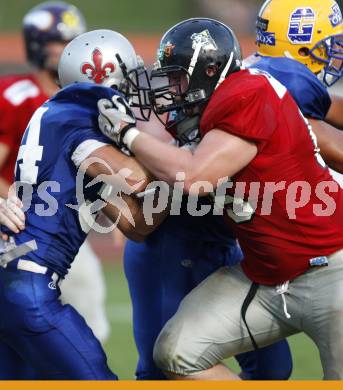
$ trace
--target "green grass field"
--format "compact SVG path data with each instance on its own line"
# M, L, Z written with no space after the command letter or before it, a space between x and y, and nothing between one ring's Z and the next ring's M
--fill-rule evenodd
M79 8L85 16L89 29L103 28L107 28L125 32L158 32L163 31L184 18L187 18L191 11L192 0L185 1L181 0L166 1L160 0L99 0L95 1L89 0L70 0L70 2ZM2 0L0 3L0 31L19 31L21 27L21 21L26 12L36 5L42 2L41 0L17 0L15 3Z
M134 375L137 356L133 339L132 332L131 310L128 290L122 266L119 262L114 263L105 263L105 272L108 289L108 300L107 305L108 313L112 327L112 331L111 336L105 346L106 351L109 359L109 365L121 379L134 379ZM294 368L291 379L304 380L312 380L321 379L322 373L320 364L319 355L312 341L303 335L297 335L289 339L292 348ZM230 359L228 363L230 367L237 369L234 359ZM147 317L149 314L149 308L147 308Z

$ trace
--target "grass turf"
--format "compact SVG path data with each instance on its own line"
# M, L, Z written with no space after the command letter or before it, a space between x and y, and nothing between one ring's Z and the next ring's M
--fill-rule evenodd
M146 0L142 1L136 0L99 0L95 1L87 0L74 0L70 2L78 7L84 15L89 29L104 28L121 31L140 32L161 32L178 22L188 17L190 13L190 8L191 2L181 0L165 1L161 4L161 0ZM43 1L38 0L17 0L15 3L6 1L0 1L0 31L20 31L23 16L34 6L35 6Z

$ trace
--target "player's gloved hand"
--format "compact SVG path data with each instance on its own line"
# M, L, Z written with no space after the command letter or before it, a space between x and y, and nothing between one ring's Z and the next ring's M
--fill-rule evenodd
M130 150L130 137L126 137L129 131L135 131L135 134L140 131L136 128L136 120L134 115L127 102L122 97L114 95L111 100L107 99L100 99L98 102L99 115L98 120L99 127L102 133L109 138L126 154Z
M11 196L6 200L0 198L0 225L7 227L10 230L15 233L19 233L19 231L25 229L25 215L22 209L23 205L21 201L15 196ZM2 238L6 239L7 237L3 233Z

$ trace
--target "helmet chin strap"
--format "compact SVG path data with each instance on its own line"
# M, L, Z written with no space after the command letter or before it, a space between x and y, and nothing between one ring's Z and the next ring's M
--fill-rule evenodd
M225 66L223 70L215 87L215 89L223 82L230 67L232 63L233 57L233 52L232 50L228 61Z

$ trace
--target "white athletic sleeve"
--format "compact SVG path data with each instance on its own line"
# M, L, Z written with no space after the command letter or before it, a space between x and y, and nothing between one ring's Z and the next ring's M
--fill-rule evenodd
M76 167L79 167L84 160L93 152L101 147L108 145L107 143L101 142L97 140L91 139L84 141L77 146L72 155L71 158Z

